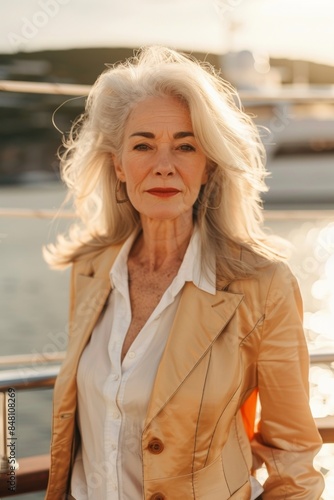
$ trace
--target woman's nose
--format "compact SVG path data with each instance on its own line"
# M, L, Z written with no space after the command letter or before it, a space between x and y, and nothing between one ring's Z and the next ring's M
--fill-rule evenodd
M169 176L174 175L175 172L175 168L173 160L172 155L171 153L167 151L162 151L164 152L158 152L155 159L155 164L153 168L153 173L156 175L165 176Z

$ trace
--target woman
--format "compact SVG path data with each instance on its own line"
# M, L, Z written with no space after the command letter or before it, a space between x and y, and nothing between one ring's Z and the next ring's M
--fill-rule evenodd
M301 300L295 278L262 232L259 193L264 190L263 149L254 124L235 104L232 91L213 71L171 50L152 46L131 60L108 69L99 78L88 96L86 114L79 119L68 139L62 159L62 175L74 198L82 224L48 250L47 259L54 266L72 265L69 350L55 387L52 459L47 499L199 499L203 500L248 499L320 499L324 481L311 463L321 444L308 404L308 357L301 320ZM262 488L252 472L264 462L269 475ZM259 427L254 433L254 407L258 391L262 408Z

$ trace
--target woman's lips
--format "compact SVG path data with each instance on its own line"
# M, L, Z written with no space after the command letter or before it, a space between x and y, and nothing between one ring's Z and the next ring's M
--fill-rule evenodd
M180 193L180 190L173 188L153 188L146 191L148 192L148 193L155 196L162 197L170 197Z

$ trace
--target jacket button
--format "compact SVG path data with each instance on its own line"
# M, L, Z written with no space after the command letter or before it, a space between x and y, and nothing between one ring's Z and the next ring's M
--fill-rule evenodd
M151 453L155 454L159 454L163 451L164 447L164 445L161 440L157 438L153 438L149 443L148 445L148 449ZM154 498L156 500L160 500L160 497L151 497ZM163 497L161 497L161 498L165 498Z
M150 500L165 500L166 498L164 494L158 492L158 493L153 494L150 498Z

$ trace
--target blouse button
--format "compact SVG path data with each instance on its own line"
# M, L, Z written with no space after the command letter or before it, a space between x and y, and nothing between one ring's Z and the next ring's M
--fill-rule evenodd
M164 445L161 440L157 438L153 438L149 443L148 445L148 449L151 453L155 454L159 454L163 451L164 447ZM158 497L157 498L158 500Z
M153 494L150 498L150 500L165 500L166 498L164 494L158 492L158 493Z

